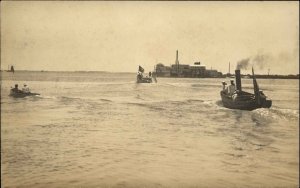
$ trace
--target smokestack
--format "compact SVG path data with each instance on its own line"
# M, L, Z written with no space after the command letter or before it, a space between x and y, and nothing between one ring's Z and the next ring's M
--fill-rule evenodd
M241 80L240 70L235 70L236 84L236 89L240 91L242 91Z
M179 73L179 65L178 54L178 50L176 50L176 62L175 60L176 69L177 77Z

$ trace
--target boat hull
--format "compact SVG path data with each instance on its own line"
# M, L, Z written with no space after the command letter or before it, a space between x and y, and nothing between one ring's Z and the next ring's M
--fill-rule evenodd
M137 79L137 83L152 83L152 78L140 78L142 79Z
M30 93L32 92L27 93L21 92L11 92L9 95L9 96L17 98L23 98L27 96L36 96L41 94L35 93Z
M267 100L263 98L261 98L261 102L259 105L255 99L255 95L250 93L245 92L241 92L243 93L239 95L234 98L223 91L220 92L220 93L224 107L232 109L249 110L253 110L259 108L270 108L272 104L272 102L271 100Z

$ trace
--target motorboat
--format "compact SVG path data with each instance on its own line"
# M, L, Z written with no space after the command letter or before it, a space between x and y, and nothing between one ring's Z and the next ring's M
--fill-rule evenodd
M153 82L153 78L156 83L157 81L155 77L154 78L151 72L149 72L149 76L145 76L143 75L144 71L144 67L143 69L140 65L139 67L137 77L137 83L151 83Z
M36 96L40 95L39 93L25 92L21 90L17 90L14 88L10 90L10 92L9 96L17 98L22 98L28 96Z
M260 91L255 77L253 67L252 69L253 80L254 90L254 94L248 92L242 91L240 70L235 70L236 86L236 90L233 95L230 95L227 90L222 90L220 93L224 107L232 109L249 110L253 110L259 108L270 108L272 105L272 100L267 99L267 96L262 92L264 91Z
M137 77L137 83L152 83L152 78L150 77L139 77L139 74Z

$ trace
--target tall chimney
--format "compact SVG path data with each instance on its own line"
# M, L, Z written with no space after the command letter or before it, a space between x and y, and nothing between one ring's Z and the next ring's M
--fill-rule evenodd
M178 54L178 50L176 50L176 62L175 60L176 69L177 77L179 73L179 65Z
M236 89L240 91L242 91L241 80L240 70L235 70L236 84Z

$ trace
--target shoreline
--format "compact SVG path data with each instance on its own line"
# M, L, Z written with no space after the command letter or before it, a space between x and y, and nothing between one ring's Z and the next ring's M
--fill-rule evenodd
M21 72L26 72L45 73L99 73L118 74L135 74L135 72L119 72L101 71L45 71L27 70L18 70L14 72L16 73ZM257 74L254 76L258 79L299 79L299 74L295 75L294 74L284 75L280 75L276 74L272 75L263 75ZM233 74L228 77L228 75L224 75L217 77L184 77L166 76L157 76L157 78L200 78L198 79L205 78L234 78L234 74ZM248 75L240 75L245 79L252 79L252 75L246 74ZM11 73L11 71L4 70L0 70L1 74L3 72Z

